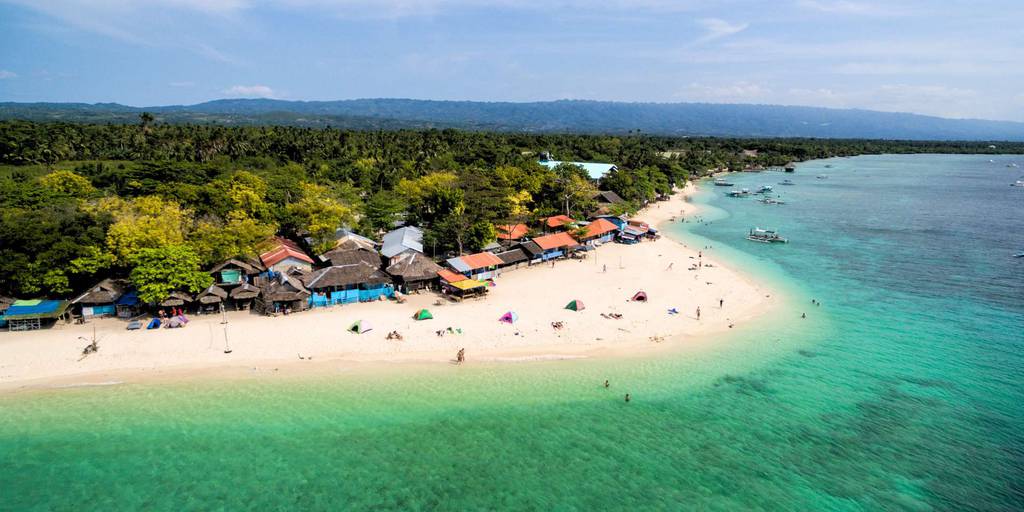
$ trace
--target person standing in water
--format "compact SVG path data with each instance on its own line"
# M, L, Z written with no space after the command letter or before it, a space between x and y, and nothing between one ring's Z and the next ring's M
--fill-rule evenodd
M610 386L609 380L606 379L604 382L604 388L609 388Z
M629 393L626 393L625 396L625 402L628 403L631 401L631 397Z

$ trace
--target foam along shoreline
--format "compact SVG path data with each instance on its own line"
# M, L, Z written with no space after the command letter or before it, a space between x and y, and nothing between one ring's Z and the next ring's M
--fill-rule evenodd
M272 318L239 311L227 313L231 354L224 354L225 334L220 315L193 316L187 328L127 331L123 321L109 318L94 320L84 325L62 325L46 330L0 334L0 388L49 387L58 382L108 382L115 378L132 383L170 372L180 376L214 373L219 369L283 365L303 360L363 363L427 362L449 364L461 347L470 362L520 362L587 357L623 357L671 347L713 343L713 334L762 314L780 300L771 290L763 289L744 274L722 266L710 250L702 253L666 236L631 246L609 243L591 252L586 260L566 260L503 272L486 298L436 306L434 293L409 296L405 303L375 302L332 307ZM684 198L695 191L692 184L668 201L654 203L634 217L658 226L681 215L692 216L697 209ZM82 359L82 337L90 338L95 325L100 351ZM360 335L348 331L348 327L359 319L374 328ZM422 307L432 310L433 320L414 321L413 314ZM519 314L514 325L497 321L508 310ZM629 299L640 289L648 293L648 302L634 302ZM586 306L579 312L563 309L574 298ZM390 330L400 332L403 341L385 339ZM698 270L687 270L700 260L704 266ZM620 320L601 315L612 313L621 315ZM554 330L552 322L561 322L565 327ZM449 327L457 332L437 335Z

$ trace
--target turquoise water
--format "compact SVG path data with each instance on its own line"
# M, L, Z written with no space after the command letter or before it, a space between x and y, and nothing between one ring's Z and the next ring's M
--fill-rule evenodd
M920 155L863 157L804 163L794 175L767 173L735 176L738 185L752 188L790 178L798 185L775 188L788 204L778 207L727 197L706 184L695 201L706 205L705 223L689 222L668 227L691 245L711 245L716 254L786 292L789 302L782 311L717 338L710 350L687 348L640 359L393 369L375 377L357 369L301 379L266 376L225 383L205 381L22 393L0 397L0 510L236 509L805 510L1019 510L1024 508L1024 355L1024 261L1010 256L1023 248L1024 194L1006 185L1018 178L1004 166L1011 158ZM745 241L742 234L755 225L780 229L793 243L772 247Z

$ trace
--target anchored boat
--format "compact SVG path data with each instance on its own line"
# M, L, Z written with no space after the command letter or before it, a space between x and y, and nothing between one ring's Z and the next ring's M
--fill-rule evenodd
M733 183L729 182L724 178L717 178L713 181L715 186L719 186L730 187L734 185Z
M759 228L752 228L747 237L748 240L764 243L788 243L788 239L781 237L776 231Z
M779 183L780 185L789 186L795 185L795 183L791 180L787 179Z
M765 194L773 191L773 187L769 185L764 185L759 188L757 193Z
M745 189L731 191L726 194L730 197L744 197L750 195L750 193L749 189L743 188Z

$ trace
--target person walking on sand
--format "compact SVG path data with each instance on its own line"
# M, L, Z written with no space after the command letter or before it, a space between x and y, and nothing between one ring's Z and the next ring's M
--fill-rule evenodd
M674 265L674 262L672 262L668 265L667 270L672 270Z
M457 354L457 364L461 364L464 363L465 359L465 348L460 348L460 349Z
M699 305L696 309L696 317L699 321L700 320L701 312Z
M724 299L720 299L719 301L720 309L723 308L724 303Z
M602 272L605 273L607 272L607 265L605 264L603 264L603 268Z

